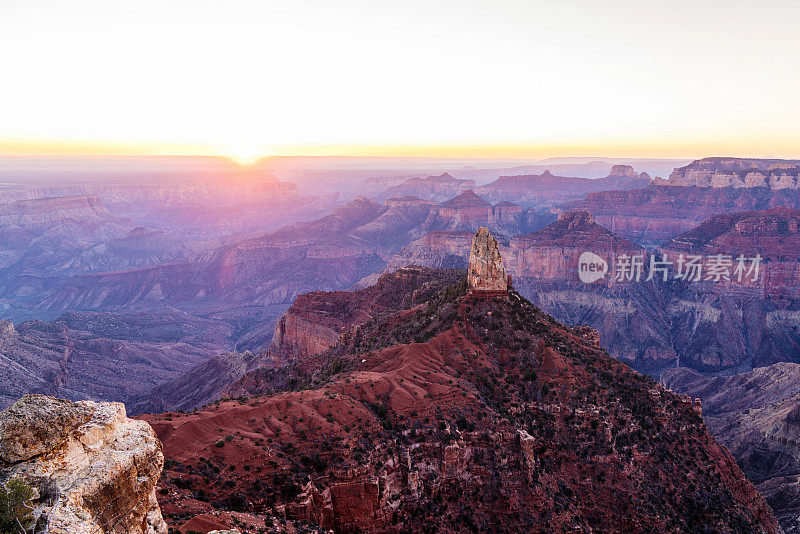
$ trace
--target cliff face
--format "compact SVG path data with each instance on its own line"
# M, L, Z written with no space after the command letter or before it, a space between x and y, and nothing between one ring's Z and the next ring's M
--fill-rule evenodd
M740 188L763 187L773 190L790 189L800 189L800 160L794 160L731 158L706 158L697 160L686 166L675 169L668 180L670 185L724 188L725 187Z
M514 233L518 232L523 223L521 219L524 209L520 206L510 202L499 202L494 206L476 194L471 189L441 204L438 209L438 215L443 219L444 225L442 229L454 230L463 229L474 229L480 226L489 226L494 229Z
M587 211L566 212L560 216L559 220L537 231L512 238L506 255L508 271L516 279L534 279L538 281L577 281L579 272L579 259L584 252L591 252L601 256L612 270L618 256L622 254L643 254L642 248L595 223L593 217ZM613 285L613 272L596 281L598 285Z
M435 268L466 268L474 234L469 231L435 231L427 234L421 238L412 242L390 258L386 271L391 272L408 265L418 265Z
M741 280L731 275L731 280L707 284L707 291L715 293L742 293L779 304L800 300L800 210L780 207L761 211L751 211L717 215L705 221L696 228L673 239L661 247L665 252L676 257L680 254L698 254L709 256L722 254L733 258L732 274L738 257L752 258L758 255L762 261L757 279L743 275Z
M393 273L382 275L374 285L352 292L316 292L300 295L278 321L270 344L266 350L256 353L228 353L213 357L177 378L156 387L150 394L136 400L131 409L133 413L156 412L171 409L191 409L224 396L237 397L247 391L249 384L240 381L250 372L258 368L279 370L291 362L306 358L312 358L325 351L343 335L370 321L374 321L386 315L417 306L445 286L463 277L463 271L414 267L404 267Z
M144 534L166 534L167 528L157 502L155 488L162 469L163 459L160 443L148 423L127 419L124 405L117 403L69 402L38 395L26 395L8 409L0 413L0 479L20 479L36 489L34 516L39 518L36 527L53 534L93 533Z
M300 295L279 321L269 349L273 359L284 361L319 354L335 343L342 334L366 322L416 305L448 283L452 283L462 275L461 271L406 266L392 273L382 275L374 285L353 292L314 292Z
M613 176L635 178L639 178L640 176L631 165L619 164L613 166L610 172L609 176ZM648 176L646 173L642 173L643 175Z
M589 211L599 224L624 237L642 245L660 245L668 240L697 226L704 220L718 214L742 211L762 210L779 206L800 209L800 194L794 190L772 190L765 188L724 188L652 185L646 188L627 191L606 191L588 194L584 199L567 203L557 209L559 213L577 210Z
M786 533L800 532L800 462L798 456L800 447L800 365L792 363L778 363L739 375L722 377L707 377L685 368L664 370L661 380L665 385L680 393L685 393L702 400L704 420L715 437L732 452L743 471L765 497L775 512Z
M300 361L284 371L305 383L306 388L212 406L193 414L147 415L163 442L170 465L162 507L176 526L187 519L183 512L191 506L200 517L222 508L308 521L338 531L452 531L500 529L506 531L702 531L780 532L771 511L725 450L716 444L691 405L605 355L587 329L569 329L551 319L515 293L490 298L467 292L463 283L438 292L428 303L365 323L317 357ZM276 388L268 373L253 371L251 386L263 381Z

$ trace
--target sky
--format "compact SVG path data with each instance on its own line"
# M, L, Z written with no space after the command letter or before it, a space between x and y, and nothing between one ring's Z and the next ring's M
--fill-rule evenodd
M244 161L259 155L358 155L492 157L606 156L693 157L716 155L800 157L800 31L800 1L739 1L505 0L481 1L233 0L0 0L0 154L229 154Z

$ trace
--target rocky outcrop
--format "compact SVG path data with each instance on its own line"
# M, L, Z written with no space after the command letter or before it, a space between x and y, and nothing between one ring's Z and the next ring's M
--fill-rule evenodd
M669 179L669 185L710 187L719 188L752 188L759 187L773 190L790 189L796 190L800 188L800 160L733 158L712 157L694 161L688 165L675 169Z
M508 287L508 281L498 247L497 242L486 227L481 227L473 238L468 267L467 282L470 289L476 291L506 291Z
M39 395L26 395L5 411L0 412L0 478L20 480L36 489L34 516L38 518L36 529L54 534L103 534L166 534L167 528L156 499L156 487L163 465L163 456L160 443L148 423L127 418L124 405L118 403L72 402Z
M454 283L463 275L459 271L447 269L433 269L416 266L406 266L392 273L382 275L375 284L359 290L347 292L325 292L319 291L300 295L278 322L269 350L277 360L286 360L319 354L337 342L341 335L366 322L390 313L415 306L448 284Z
M635 170L632 166L623 164L613 165L609 176L614 176L636 178L640 176ZM645 173L642 173L644 176L650 176Z

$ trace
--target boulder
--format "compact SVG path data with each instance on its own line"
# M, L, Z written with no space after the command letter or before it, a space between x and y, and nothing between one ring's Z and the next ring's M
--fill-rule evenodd
M33 487L38 495L34 512L38 528L51 534L101 534L105 533L134 534L166 534L167 528L156 499L155 488L162 470L164 460L160 442L147 422L127 418L125 407L122 403L72 402L39 395L26 395L0 414L0 480L18 479Z

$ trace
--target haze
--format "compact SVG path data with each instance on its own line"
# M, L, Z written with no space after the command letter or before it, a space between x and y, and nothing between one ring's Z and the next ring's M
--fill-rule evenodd
M387 2L107 1L4 1L0 6L0 68L4 74L0 90L0 154L231 154L245 160L260 154L474 156L509 157L581 155L694 157L718 153L759 156L797 156L800 133L800 107L789 106L800 90L800 38L795 26L800 7L796 2L520 2Z

